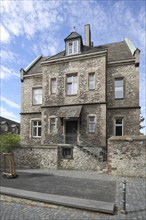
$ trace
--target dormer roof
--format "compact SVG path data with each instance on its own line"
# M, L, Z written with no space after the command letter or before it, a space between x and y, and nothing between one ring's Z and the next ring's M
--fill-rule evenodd
M71 32L70 35L67 36L64 40L64 41L69 40L76 38L81 38L81 34L80 36L77 32Z

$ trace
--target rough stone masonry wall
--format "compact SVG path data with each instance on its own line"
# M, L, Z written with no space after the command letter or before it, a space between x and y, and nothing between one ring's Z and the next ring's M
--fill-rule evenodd
M73 150L73 159L62 159L60 158L59 164L59 168L64 169L81 170L90 170L99 171L105 168L106 168L106 162L101 161L101 162L97 159L99 158L95 158L91 155L88 155L88 153L81 150L77 147L75 146Z
M15 149L14 155L15 153L15 159L16 167L25 168L44 168L53 169L57 169L58 165L58 147L56 146L40 146L42 147L36 146L32 146L34 147L22 147L16 150Z
M134 64L131 65L117 66L108 67L107 70L107 107L119 107L117 108L124 107L132 107L139 106L139 71L137 66L136 68ZM115 99L114 88L114 80L117 78L123 78L123 82L124 98L122 99Z
M146 177L146 136L125 136L121 137L111 137L108 141L108 170L109 174L115 175L126 176L142 177Z
M68 61L60 63L56 63L48 66L43 67L43 105L46 106L51 106L49 105L55 106L59 105L61 106L66 105L70 105L86 103L91 103L104 102L106 101L105 84L106 61L106 60L105 56L101 57L100 57L81 60L75 61ZM77 90L78 90L76 95L67 95L66 92L66 79L68 75L69 74L77 74L77 83L78 87ZM93 90L89 90L88 83L88 74L91 73L95 73L95 89ZM57 82L57 90L56 94L51 94L50 91L51 82L51 78L56 78Z

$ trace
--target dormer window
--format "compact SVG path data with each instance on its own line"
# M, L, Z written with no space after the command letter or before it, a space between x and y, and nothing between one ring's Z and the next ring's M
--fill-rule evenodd
M76 54L78 53L78 40L74 41L72 41L67 43L67 55Z
M65 43L65 50L66 50L65 52L67 56L70 55L78 54L81 53L82 47L83 46L82 39L81 34L80 36L77 32L73 31L75 32L71 32L71 34L64 39Z

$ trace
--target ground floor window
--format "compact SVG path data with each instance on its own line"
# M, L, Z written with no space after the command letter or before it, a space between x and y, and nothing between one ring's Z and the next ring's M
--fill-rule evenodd
M50 118L50 133L55 133L56 124L55 123L55 118Z
M41 137L41 120L33 120L32 123L32 136L35 137Z
M57 118L55 116L51 116L50 119L50 130L49 128L50 132L51 133L57 133Z
M89 133L94 133L95 131L95 116L89 116L89 120L88 125L89 126L88 129Z
M115 136L123 136L123 118L115 118Z
M62 147L62 158L67 159L72 159L73 157L73 148L71 147Z

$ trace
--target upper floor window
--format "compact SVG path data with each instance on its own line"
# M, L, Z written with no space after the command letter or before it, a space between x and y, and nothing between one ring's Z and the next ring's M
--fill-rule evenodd
M123 79L115 79L115 83L114 81L115 87L115 99L119 99L123 98Z
M76 40L77 41L72 41L67 43L67 55L76 54L78 53L78 41Z
M33 88L33 105L38 105L42 104L42 88Z
M76 95L77 93L77 74L72 74L74 75L69 75L67 76L66 85L66 89L67 95Z
M115 136L123 136L123 118L115 118Z
M57 83L56 78L52 78L51 81L51 94L56 94L57 88Z
M94 77L95 79L95 74L93 73L89 73L88 78L88 84L89 90L91 90L95 89L95 81Z
M32 123L32 136L35 137L41 137L41 120L33 120Z
M50 133L55 133L56 131L56 119L57 118L53 117L51 118L50 119Z
M89 127L89 131L90 133L94 133L95 131L95 116L89 116L89 122L88 123Z

